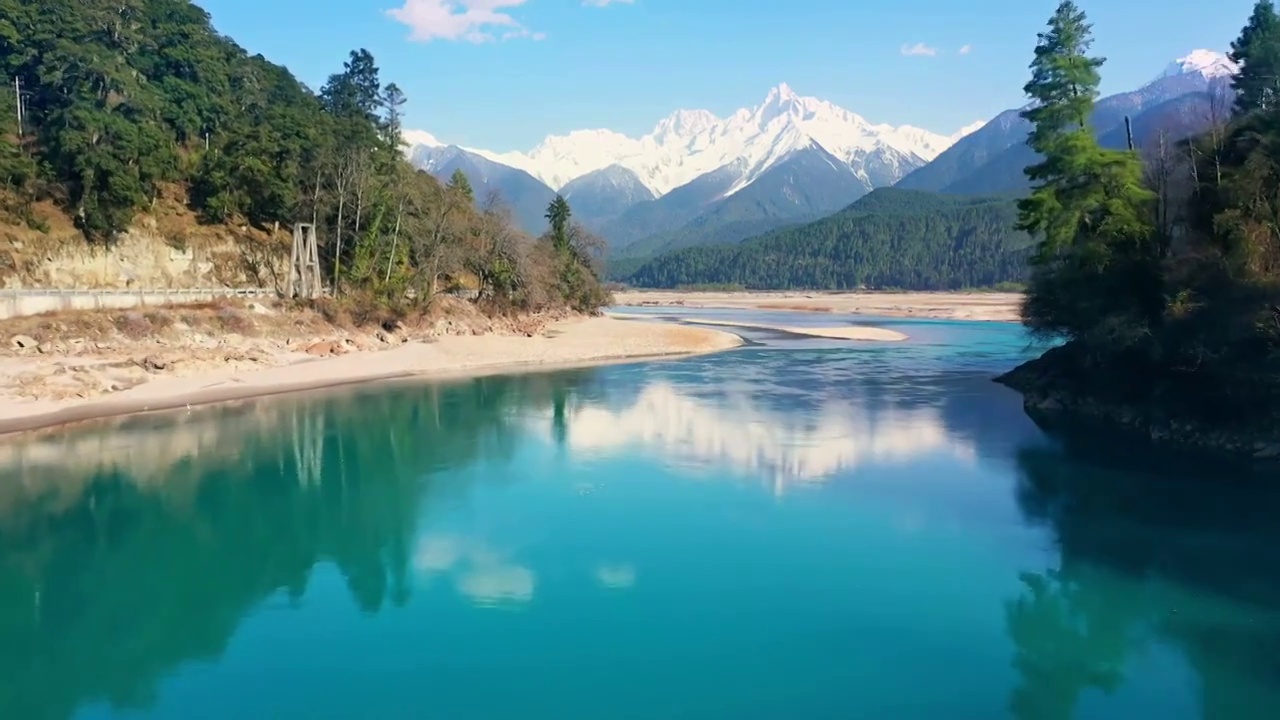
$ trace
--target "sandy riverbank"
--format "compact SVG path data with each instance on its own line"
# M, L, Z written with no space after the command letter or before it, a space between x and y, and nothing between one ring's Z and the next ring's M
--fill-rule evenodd
M577 366L632 359L697 354L729 349L743 343L737 335L703 328L605 318L572 318L550 323L540 335L528 336L517 334L445 335L426 342L407 342L382 349L356 349L337 356L316 357L313 353L257 347L253 366L245 370L245 363L210 364L176 362L147 370L133 363L127 368L82 352L73 359L50 354L11 353L0 361L0 434L104 417L270 395L375 380L416 376L437 377L486 374L533 367L544 368ZM81 373L91 372L107 385L105 391L89 396L58 397L53 391L30 393L30 381L64 372L73 362Z
M874 292L825 293L781 292L701 292L647 291L640 290L614 293L617 305L645 305L774 310L791 310L815 312L836 312L899 317L917 317L943 319L1018 322L1022 295L1018 293Z
M882 328L858 326L843 326L813 327L763 324L716 320L700 318L686 318L686 322L704 325L772 330L791 334L830 339L838 339L858 341L892 342L905 341L909 337L902 333Z

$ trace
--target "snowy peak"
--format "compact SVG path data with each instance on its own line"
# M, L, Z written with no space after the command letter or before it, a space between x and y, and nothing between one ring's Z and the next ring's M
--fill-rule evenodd
M1208 80L1232 76L1238 71L1238 67L1226 54L1206 49L1197 49L1169 64L1156 80L1171 77L1198 73Z
M963 127L949 138L952 143L957 142L985 126L990 121L980 120Z
M771 89L766 97L765 105L774 102L779 103L798 99L798 97L788 84L783 82Z
M659 144L665 144L667 140L688 138L705 132L721 122L720 118L705 110L677 110L676 112L660 121L649 136Z
M905 173L937 156L957 138L909 126L873 125L860 116L824 100L799 94L784 82L770 89L759 106L740 109L724 119L706 110L679 110L658 122L651 133L636 139L610 130L580 130L548 137L530 152L495 153L478 149L467 149L481 157L527 171L551 187L562 189L573 180L614 165L630 171L657 197L720 168L736 169L742 187L792 152L815 144L861 174L856 164L870 157L873 162L884 162Z
M445 146L439 140L430 133L419 130L402 130L401 135L401 142L402 148L407 156L411 157L414 150L421 147L432 148L437 148Z

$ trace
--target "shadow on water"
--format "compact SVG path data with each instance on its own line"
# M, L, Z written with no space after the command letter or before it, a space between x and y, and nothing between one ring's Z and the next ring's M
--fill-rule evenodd
M467 492L467 487L445 471L476 459L508 456L522 427L515 423L520 407L561 405L571 388L590 389L590 378L574 373L522 378L487 378L449 386L405 386L324 397L300 397L205 410L185 416L138 417L0 445L0 718L71 718L87 702L106 702L118 708L145 708L152 703L159 681L183 661L218 658L241 619L277 592L296 602L304 595L312 568L327 562L339 568L355 604L367 614L407 602L414 527L423 508Z

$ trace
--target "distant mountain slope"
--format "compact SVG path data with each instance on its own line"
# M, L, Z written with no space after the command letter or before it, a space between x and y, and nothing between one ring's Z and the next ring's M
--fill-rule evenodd
M959 140L931 162L903 178L894 186L904 189L976 194L1012 192L1025 189L1026 182L1021 169L1036 162L1036 155L1024 144L1031 125L1019 116L1019 110L1008 110L999 115L984 127ZM1133 118L1151 109L1187 94L1198 93L1220 94L1235 68L1223 54L1198 49L1171 64L1160 76L1138 90L1112 95L1098 101L1090 122L1100 137L1113 137L1118 127L1122 133L1125 115Z
M1024 141L1030 129L1030 125L1020 117L1018 110L1006 110L980 129L959 141L932 161L909 174L893 186L901 189L938 192L987 163L1008 148Z
M641 239L652 235L674 231L691 221L725 195L741 177L743 170L740 163L714 170L656 199L635 204L615 219L605 224L600 231L615 252Z
M619 255L641 257L689 246L722 243L734 243L779 227L819 218L843 208L872 189L852 168L813 142L807 147L793 152L739 191L717 201L694 219L676 230L655 234L620 249Z
M1008 196L977 198L880 188L837 214L813 223L777 230L739 244L692 247L666 253L637 268L626 280L638 286L671 288L684 285L735 284L752 289L849 289L863 287L927 289L951 289L986 286L1024 279L1031 238L1013 229L1017 215L1016 202Z
M491 192L496 192L508 206L520 227L531 234L540 234L546 227L545 211L556 193L540 181L523 171L500 164L455 146L431 146L421 145L413 150L410 159L414 165L445 181L457 170L462 170L472 186L477 202L484 202Z
M1136 148L1143 148L1156 141L1162 132L1170 144L1208 129L1215 116L1220 121L1226 117L1232 101L1229 87L1220 79L1198 91L1193 91L1153 104L1149 98L1140 103L1126 104L1120 107L1138 108L1130 116ZM1031 186L1024 173L1025 167L1039 162L1040 156L1022 142L1008 148L977 170L944 188L943 193L977 195L1027 191ZM1128 145L1123 113L1113 104L1110 129L1098 131L1100 144L1111 149L1124 149Z
M638 203L655 200L654 194L633 171L618 165L612 165L584 175L567 183L560 192L570 204L575 217L588 226L597 229Z

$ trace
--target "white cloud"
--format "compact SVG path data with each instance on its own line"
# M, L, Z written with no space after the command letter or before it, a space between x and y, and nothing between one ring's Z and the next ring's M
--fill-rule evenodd
M411 29L410 37L411 41L426 42L437 39L446 40L459 40L476 43L491 41L495 39L494 31L503 28L502 39L525 38L540 40L546 36L542 33L532 32L503 10L523 5L527 0L404 0L404 6L386 11L387 15Z
M582 5L594 7L604 7L615 4L633 4L635 0L583 0Z
M927 45L921 42L911 45L903 45L900 51L903 56L927 56L931 57L936 56L938 52L936 48Z
M961 55L966 55L972 52L973 47L969 44L965 44L959 48L958 53Z

